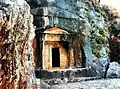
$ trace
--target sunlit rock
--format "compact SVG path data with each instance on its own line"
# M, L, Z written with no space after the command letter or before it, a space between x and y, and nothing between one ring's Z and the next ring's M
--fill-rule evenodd
M11 89L11 87L14 89L20 89L24 88L29 89L33 89L33 83L35 86L35 80L34 82L35 77L34 72L34 64L32 46L32 40L34 37L34 30L32 22L33 22L33 18L30 12L30 8L26 1L22 0L0 0L0 59L5 62L4 68L3 69L6 75L5 76L6 78L0 81L2 81L0 87L6 86L4 87L7 88ZM6 83L3 82L6 81ZM2 76L1 78L3 78ZM3 89L2 87L1 89Z

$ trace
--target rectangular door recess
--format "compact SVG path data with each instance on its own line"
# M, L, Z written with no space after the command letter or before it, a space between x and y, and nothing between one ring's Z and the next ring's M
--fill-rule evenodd
M52 67L60 67L60 55L59 48L52 48Z

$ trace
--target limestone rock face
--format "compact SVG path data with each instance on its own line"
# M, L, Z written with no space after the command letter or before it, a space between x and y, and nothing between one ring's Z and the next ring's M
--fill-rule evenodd
M100 63L100 60L98 59L107 59L107 56L109 51L107 37L108 39L108 27L106 19L106 16L104 11L97 2L94 2L97 0L27 0L27 1L31 8L31 13L33 14L34 18L34 24L37 28L41 28L41 27L45 28L48 25L53 26L57 26L66 29L71 32L75 33L77 38L82 39L80 42L74 43L77 44L82 44L84 50L85 56L83 60L86 60L85 66L88 67L92 67L94 70L99 72L99 70L95 67L95 66L99 66L100 66L100 70L102 69L103 71L103 68ZM79 50L75 50L78 52L79 52ZM96 65L94 66L92 65L94 64ZM75 40L77 39L73 39ZM72 41L74 42L76 41ZM104 49L106 50L103 50Z
M0 63L2 67L1 67L0 71L3 70L4 72L4 77L0 77L1 78L3 78L0 80L1 82L0 89L5 89L3 88L10 89L34 89L32 85L35 83L34 78L33 66L34 66L33 56L32 49L32 40L34 36L34 30L32 22L33 22L33 18L30 12L30 8L28 4L23 0L0 0Z

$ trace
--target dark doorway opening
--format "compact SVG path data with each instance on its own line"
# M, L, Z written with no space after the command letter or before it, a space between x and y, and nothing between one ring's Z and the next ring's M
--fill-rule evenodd
M59 48L52 48L52 67L60 67L60 55Z

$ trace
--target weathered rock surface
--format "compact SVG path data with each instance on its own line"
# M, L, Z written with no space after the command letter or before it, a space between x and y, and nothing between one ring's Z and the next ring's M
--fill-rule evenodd
M4 77L1 77L0 78L2 78L0 84L0 89L34 89L35 85L34 77L33 65L34 67L32 48L32 40L34 36L34 30L32 22L33 20L32 16L30 12L30 8L28 4L23 0L0 0L0 62L1 60L0 64L2 64L2 70L3 70L5 74Z
M120 89L120 82L119 84L120 80L120 79L102 79L100 80L96 80L88 81L84 81L76 83L69 83L57 85L51 86L51 88L49 89Z
M120 64L119 64L116 62L112 62L109 64L109 68L107 72L107 77L110 78L119 78L120 76Z
M37 78L36 79L37 89L50 89L50 85L49 85L43 81Z
M66 29L71 32L76 33L76 37L80 38L81 39L82 37L82 42L85 55L84 59L82 60L86 60L85 66L89 68L93 67L92 68L94 72L101 75L101 73L103 74L103 68L100 63L99 58L102 58L102 53L99 51L103 49L101 48L105 48L106 54L104 55L108 55L109 50L108 45L107 39L108 37L108 30L107 32L108 27L105 16L104 10L100 7L98 3L93 0L92 1L86 0L47 0L27 0L27 1L31 7L31 12L34 16L34 25L38 28L42 28L40 27L46 28L44 27L48 25L53 26L57 26ZM98 66L100 67L100 71L98 67L97 68L94 66ZM76 49L76 51L77 51L79 52L80 51ZM78 42L77 44L82 44ZM107 58L107 57L103 57L104 58L108 59ZM101 52L105 53L104 52L104 51ZM97 60L92 60L95 59ZM102 72L100 72L101 70ZM93 55L95 56L92 56Z

